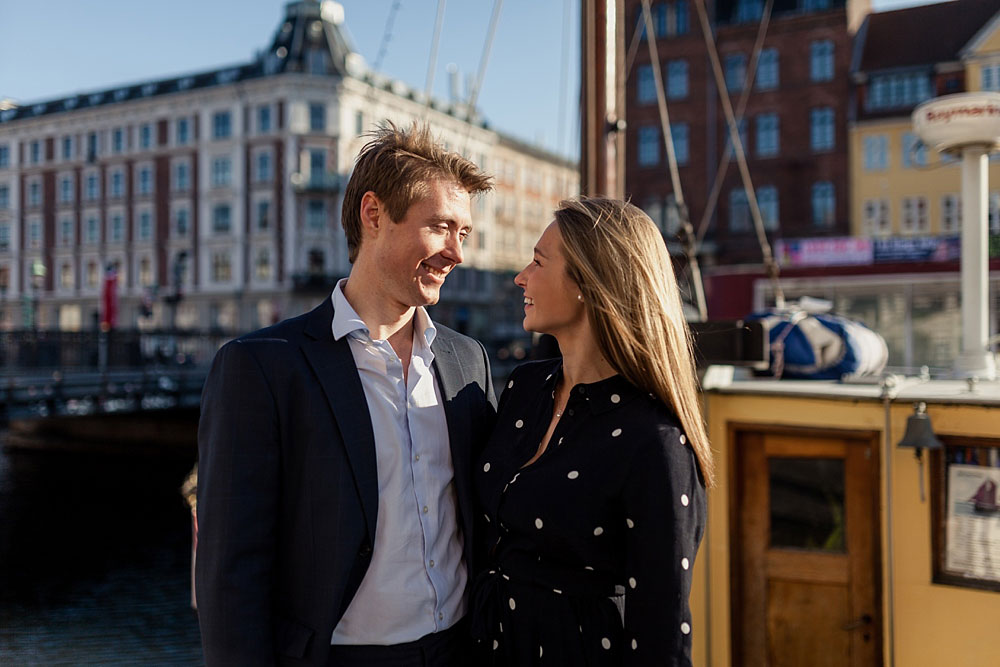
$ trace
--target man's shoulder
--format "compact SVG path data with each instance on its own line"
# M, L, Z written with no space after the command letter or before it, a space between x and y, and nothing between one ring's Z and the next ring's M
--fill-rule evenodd
M462 334L448 327L435 322L434 325L437 331L436 336L437 340L450 343L455 349L456 353L463 355L475 355L482 357L484 349L480 341L464 334Z

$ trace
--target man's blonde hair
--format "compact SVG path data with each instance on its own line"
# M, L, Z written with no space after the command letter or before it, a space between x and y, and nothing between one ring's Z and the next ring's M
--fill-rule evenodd
M618 372L634 385L654 395L675 412L695 453L706 485L711 486L714 480L714 463L702 415L690 336L668 251L657 227L645 213L631 204L615 199L582 197L561 201L554 217L561 234L568 275L580 288L589 321L603 355Z
M347 239L350 263L356 260L362 240L360 209L362 198L366 192L372 191L385 207L392 221L397 222L403 219L412 203L426 194L428 184L435 181L454 182L473 196L492 189L492 177L484 173L476 164L457 153L446 150L435 142L428 126L413 123L409 129L399 129L392 122L388 121L367 135L371 138L358 155L354 170L345 191L342 209L342 223Z

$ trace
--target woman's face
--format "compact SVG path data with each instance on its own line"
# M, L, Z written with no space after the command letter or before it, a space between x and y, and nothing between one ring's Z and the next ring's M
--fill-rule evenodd
M586 315L584 304L578 297L580 289L566 273L566 263L562 248L562 238L557 223L551 222L535 245L533 259L514 279L515 284L524 289L524 319L523 324L524 330L550 334L558 337L561 332L578 326L585 321Z

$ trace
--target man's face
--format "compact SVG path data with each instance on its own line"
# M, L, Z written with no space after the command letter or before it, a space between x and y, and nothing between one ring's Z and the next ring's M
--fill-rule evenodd
M401 220L392 222L383 206L380 210L378 230L371 242L375 266L379 267L379 290L383 298L389 299L404 307L432 305L439 301L439 292L448 273L463 260L462 243L471 230L471 199L469 193L456 182L436 180L426 184L426 194L413 202Z

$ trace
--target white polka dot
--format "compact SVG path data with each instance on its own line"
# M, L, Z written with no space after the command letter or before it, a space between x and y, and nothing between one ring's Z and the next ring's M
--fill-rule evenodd
M543 655L543 647L541 646L539 646L539 657L541 658Z
M537 529L541 529L543 526L543 522L541 518L536 518L534 523Z
M626 523L628 527L629 528L633 528L635 524L634 523L632 519L628 518L626 518Z
M514 383L513 384L513 380L510 380L507 386L508 389L512 388Z
M579 626L579 629L580 633L583 633L583 629L582 626L583 625Z
M553 589L553 592L557 594L562 594L563 591L559 589Z
M500 622L499 625L499 629L500 633L503 633L503 629L502 622Z
M611 402L616 404L620 402L620 396L617 394L612 394L610 398Z
M684 570L688 570L689 568L689 561L686 557L681 559L681 565Z
M488 515L484 515L485 520L489 523L490 521L490 519Z
M679 437L679 441L682 445L686 443L686 436L683 434L682 433Z
M515 427L519 429L523 427L524 423L523 420L519 419L515 422Z
M622 433L622 429L621 428L617 428L611 433L612 437L617 437Z
M628 581L629 585L632 589L635 589L637 584L636 580L634 577L630 577Z
M484 472L489 472L491 465L488 461L483 467Z
M573 480L578 478L579 476L579 472L575 470L571 471L567 474L568 479L569 479Z
M689 498L687 494L682 494L680 497L681 504L685 507L689 505Z
M596 527L593 532L595 536L599 536L603 534L603 532L604 532L602 527Z
M605 637L606 638L602 638L601 643L603 648L607 650L611 648L611 643L609 639Z
M637 643L636 639L632 639L631 646L632 649L635 650L637 649Z
M509 607L512 611L516 608L516 603L514 599L513 598L509 598Z
M498 646L498 642L499 641L495 640L493 642L493 649L494 651L497 650Z
M686 635L690 633L691 629L690 625L686 622L682 622L681 626L680 627L681 632Z
M502 576L504 579L509 581L510 579L508 575L504 574L502 574Z
M564 438L562 437L561 436L558 442L557 441L557 446L561 445L563 441Z
M549 374L546 378L546 380L547 382L550 378L551 380L552 374Z
M585 569L588 570L592 571L595 569L591 566L585 566Z

